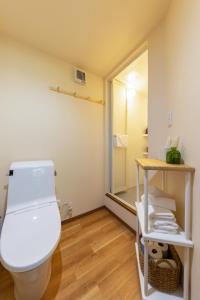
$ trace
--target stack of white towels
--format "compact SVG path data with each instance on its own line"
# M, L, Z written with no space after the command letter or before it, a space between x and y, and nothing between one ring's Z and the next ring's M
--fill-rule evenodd
M114 134L113 137L113 146L119 148L127 148L128 146L128 135L120 134Z
M148 197L148 204L149 202L148 210L150 226L151 230L159 233L174 234L178 234L179 230L179 226L176 222L175 214L171 211L176 211L176 204L175 200L170 197L169 195L155 187L151 187L149 188ZM143 205L144 203L144 193L141 198L142 200Z

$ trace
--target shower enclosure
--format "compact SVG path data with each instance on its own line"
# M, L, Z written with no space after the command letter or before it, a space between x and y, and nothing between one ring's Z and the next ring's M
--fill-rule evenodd
M148 123L147 119L148 97L148 52L146 51L138 58L112 80L112 105L111 114L112 124L111 145L112 151L111 192L114 196L130 205L134 206L134 202L136 201L136 194L135 159L139 157L148 157ZM141 178L141 194L143 189L142 182L142 176Z

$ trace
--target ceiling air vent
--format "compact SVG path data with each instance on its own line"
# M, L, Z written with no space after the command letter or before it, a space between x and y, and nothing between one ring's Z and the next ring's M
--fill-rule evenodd
M85 85L86 83L86 73L83 71L79 69L75 69L75 82L79 83L80 84Z

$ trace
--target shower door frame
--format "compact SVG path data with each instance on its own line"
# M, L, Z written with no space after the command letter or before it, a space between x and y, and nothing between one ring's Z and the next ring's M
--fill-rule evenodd
M105 112L105 194L109 195L109 193L111 197L115 197L115 196L112 192L112 172L113 168L112 164L113 160L112 141L112 103L113 99L112 88L112 80L123 70L143 53L147 50L148 50L148 43L145 41L143 44L134 51L120 64L106 77L104 82ZM124 201L121 199L122 202L126 202ZM120 199L119 197L116 198Z

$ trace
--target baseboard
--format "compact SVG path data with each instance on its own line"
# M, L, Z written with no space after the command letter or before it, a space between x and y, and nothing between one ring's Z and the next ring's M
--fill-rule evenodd
M97 208L90 211L86 212L82 214L80 214L76 216L70 218L62 221L62 224L64 224L68 223L77 219L91 214L95 212L104 208L105 208L104 204L103 206L101 206Z
M103 205L104 206L99 207L95 209L79 215L73 217L62 221L62 224L65 224L70 223L70 222L83 217L91 214L102 209L106 209L108 211L124 224L128 229L135 233L135 230L132 228L126 223L118 216L107 207Z

